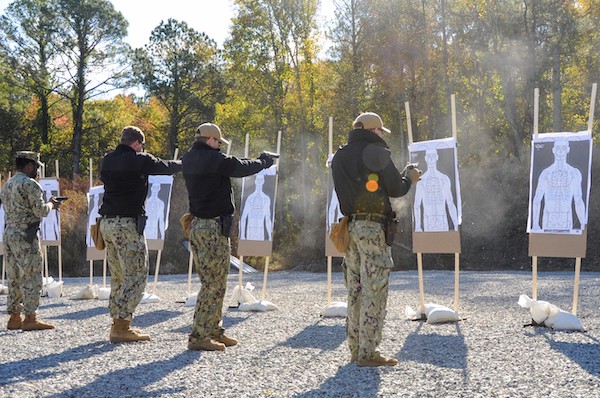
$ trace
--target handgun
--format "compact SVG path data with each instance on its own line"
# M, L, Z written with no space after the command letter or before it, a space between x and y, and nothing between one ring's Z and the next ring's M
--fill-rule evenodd
M272 152L268 151L263 151L262 153L270 157L275 159L280 157L281 156L277 153Z
M406 166L407 171L409 169L413 169L418 168L419 164L418 162L413 163L409 162L408 162Z
M66 196L55 196L54 199L59 202L61 202L65 201L70 197Z

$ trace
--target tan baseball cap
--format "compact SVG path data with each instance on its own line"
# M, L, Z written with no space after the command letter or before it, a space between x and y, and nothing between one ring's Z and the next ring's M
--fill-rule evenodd
M40 161L40 157L39 153L32 151L17 151L15 154L15 158L25 159L30 160L36 162L38 166L42 167L43 163Z
M216 125L211 123L204 123L199 126L196 130L196 137L210 137L214 138L223 143L228 145L229 141L225 140L222 135L220 128Z
M360 114L353 123L353 128L363 128L367 130L378 128L387 133L390 133L391 131L383 126L382 119L378 114L371 112L368 112Z

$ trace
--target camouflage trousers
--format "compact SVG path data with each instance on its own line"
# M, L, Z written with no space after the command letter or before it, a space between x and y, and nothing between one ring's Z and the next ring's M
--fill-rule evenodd
M111 286L111 291L109 299L109 309L112 319L122 319L131 320L137 306L141 300L147 283L148 267L148 253L144 236L137 233L137 224L135 218L117 218L103 218L100 224L100 231L105 242L106 247L108 264L111 276L110 280Z
M197 297L191 334L189 340L198 341L209 337L218 338L223 336L224 330L221 326L223 304L225 295L231 248L229 238L222 236L217 219L208 219L194 218L190 226L190 239L196 270L200 278L202 285Z
M19 313L23 312L26 315L34 315L39 305L42 286L42 260L39 241L37 237L30 243L25 240L25 234L24 229L6 226L4 233L4 247L6 259L8 283L8 291L7 309L8 313Z
M379 355L377 349L382 339L382 331L386 310L390 270L393 266L390 247L386 245L384 233L381 224L375 222L359 220L349 223L349 231L350 243L345 256L346 271L345 280L348 293L348 310L346 327L349 347L352 357L358 359L370 359Z

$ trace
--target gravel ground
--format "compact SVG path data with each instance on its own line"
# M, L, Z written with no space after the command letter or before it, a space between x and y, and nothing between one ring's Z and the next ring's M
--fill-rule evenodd
M416 271L392 273L388 309L381 351L398 359L399 366L383 368L361 368L349 363L349 355L345 341L344 318L319 318L318 307L326 304L326 275L300 272L278 272L269 275L267 298L279 307L278 312L250 313L228 308L224 309L224 325L230 335L240 340L240 344L223 352L192 352L185 349L194 308L180 304L187 289L187 277L183 275L160 276L157 292L162 301L140 305L133 324L151 335L151 342L112 345L107 340L110 322L105 300L72 301L67 298L43 298L38 316L57 325L55 330L39 332L8 331L4 329L8 318L4 313L0 318L0 397L145 397L162 396L185 397L549 397L600 397L600 274L582 273L578 314L588 332L559 332L539 327L523 327L531 321L528 311L517 306L518 295L531 293L531 274L527 272L461 272L461 322L435 325L405 319L404 307L418 305L418 285ZM569 311L572 304L573 272L539 273L538 297ZM454 276L451 271L425 271L426 301L452 306ZM346 301L341 272L333 274L333 301ZM69 294L79 291L90 279L65 279L64 291ZM262 273L243 276L257 287L254 296L260 296ZM226 305L237 282L236 273L229 275ZM6 296L0 296L0 308L5 309ZM199 288L196 276L194 288Z

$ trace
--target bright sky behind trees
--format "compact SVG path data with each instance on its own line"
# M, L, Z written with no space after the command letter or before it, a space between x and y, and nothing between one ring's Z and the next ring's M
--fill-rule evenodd
M141 47L147 43L151 32L163 20L173 18L180 21L184 21L194 29L207 34L210 38L215 40L220 49L228 35L233 15L233 0L196 0L192 2L185 0L111 0L116 10L120 11L129 23L127 42L134 48ZM333 16L333 0L321 0L321 15L330 20ZM10 4L13 0L0 0L0 14Z

